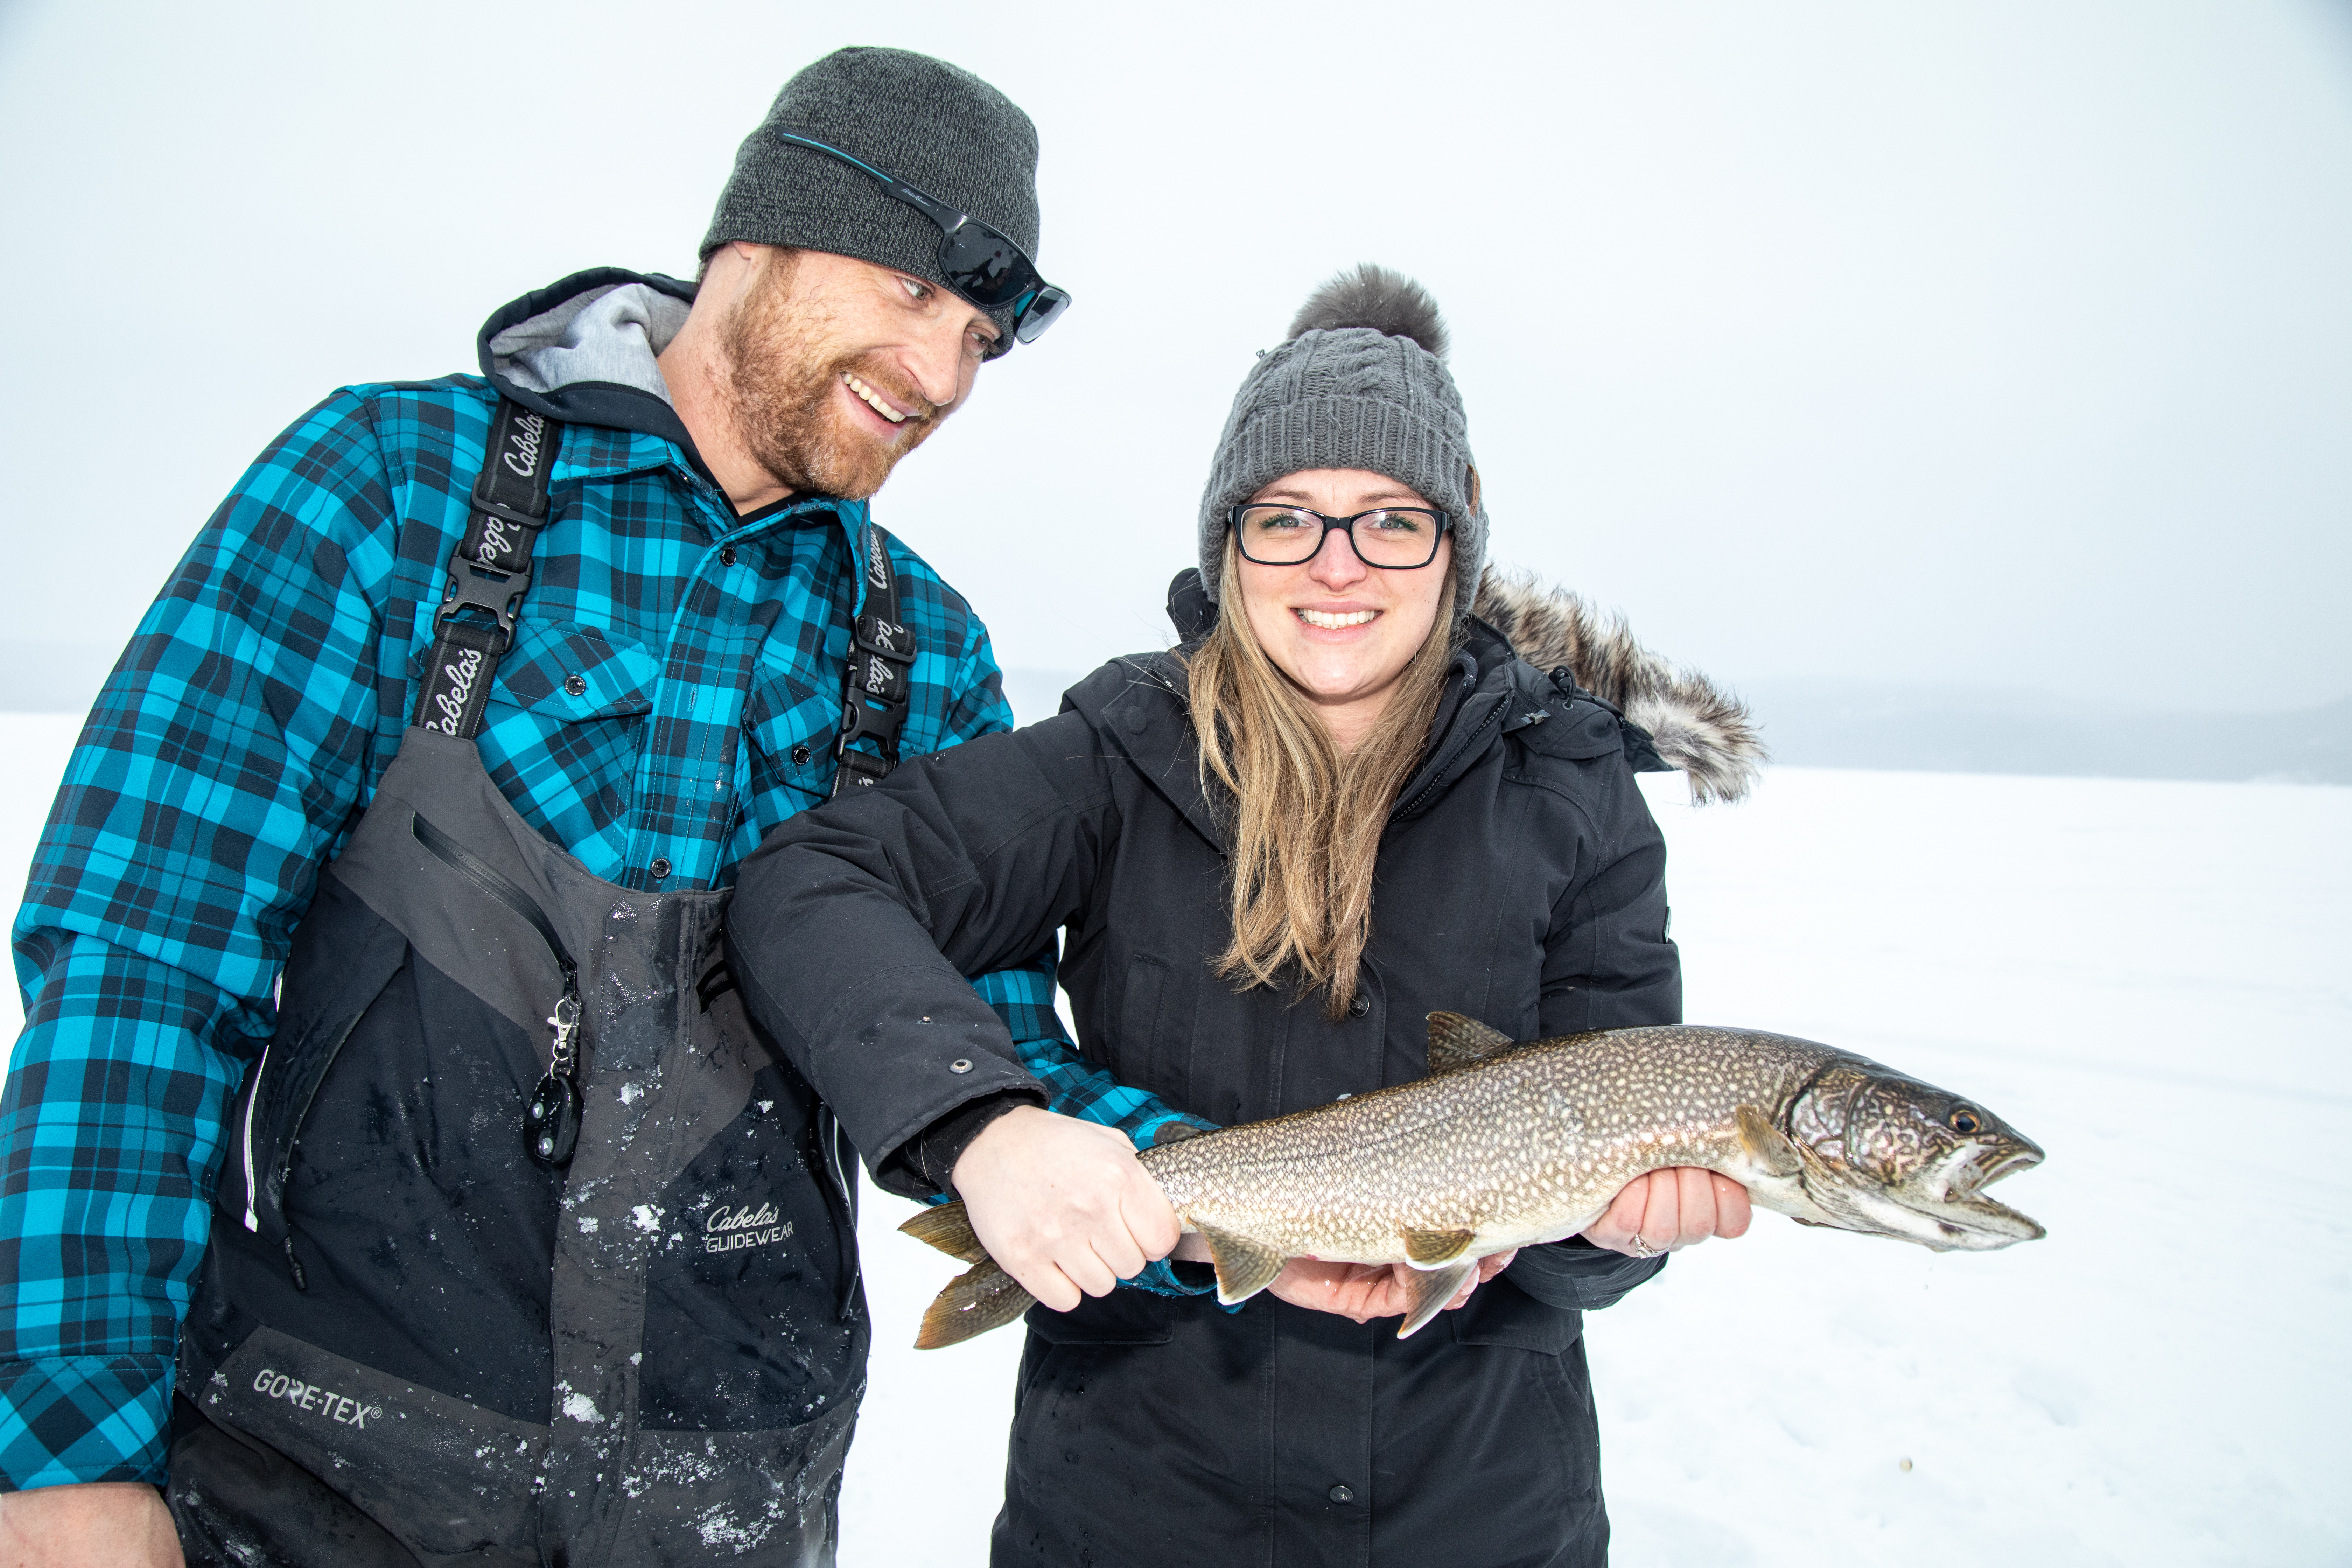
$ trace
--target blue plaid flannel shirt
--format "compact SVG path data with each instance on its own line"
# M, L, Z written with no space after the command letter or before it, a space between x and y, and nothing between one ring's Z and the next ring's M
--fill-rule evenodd
M274 984L322 864L336 854L396 750L423 668L445 563L461 532L496 398L478 377L340 390L265 451L210 521L141 625L91 712L41 840L13 938L26 1013L0 1107L0 1491L83 1480L162 1479L175 1340L205 1245L228 1103L275 1023ZM862 504L807 500L742 518L672 441L645 432L577 424L565 429L532 588L478 744L493 780L527 819L601 878L641 888L656 856L670 861L669 887L723 886L769 828L829 795ZM920 559L899 548L903 615L919 640L905 752L940 750L1011 724L983 625ZM1057 1023L1050 958L977 979L1059 1110L1118 1127L1146 1147L1175 1113L1080 1059Z

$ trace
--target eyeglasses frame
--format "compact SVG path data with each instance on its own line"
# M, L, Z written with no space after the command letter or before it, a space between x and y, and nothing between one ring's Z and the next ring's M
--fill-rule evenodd
M1034 342L1071 303L1067 291L1047 283L1025 250L997 228L877 169L844 151L780 129L773 133L784 142L822 152L854 166L881 183L885 195L916 209L941 229L940 268L943 278L952 270L948 265L949 250L959 229L968 226L997 240L1017 256L1028 271L1029 289L1013 301L984 302L949 284L961 298L983 310L993 310L1010 303L1013 310L1013 337L1022 343ZM1030 321L1041 305L1048 307L1032 328Z
M1433 563L1444 536L1454 530L1454 519L1444 510L1429 507L1381 506L1344 518L1335 518L1308 508L1275 503L1244 501L1231 506L1227 520L1243 558L1257 564L1279 566L1302 565L1312 562L1320 552L1331 531L1343 531L1350 550L1366 567L1381 570L1421 570ZM1353 537L1352 525L1360 519L1376 513L1412 512L1434 517L1438 525L1427 559L1410 566L1383 564L1366 558ZM1242 525L1244 515L1251 510L1274 510L1316 517L1324 530L1308 554L1296 561L1269 563L1249 554Z

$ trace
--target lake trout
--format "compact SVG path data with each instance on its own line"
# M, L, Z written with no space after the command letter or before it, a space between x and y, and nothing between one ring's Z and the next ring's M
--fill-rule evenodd
M1202 1235L1213 1258L1219 1300L1237 1304L1267 1287L1289 1259L1410 1264L1414 1271L1400 1339L1428 1323L1485 1257L1576 1235L1599 1220L1621 1188L1649 1171L1675 1166L1705 1167L1743 1184L1754 1204L1807 1224L1907 1240L1938 1250L1990 1250L2043 1237L2043 1226L1983 1194L1986 1185L2042 1162L2042 1151L1979 1105L1850 1052L1790 1037L1736 1028L1677 1026L1602 1031L1522 1044L1459 1014L1429 1015L1430 1077L1286 1116L1192 1136L1139 1154L1188 1231ZM1034 1300L985 1255L958 1202L929 1209L899 1228L971 1265L927 1310L917 1348L942 1348L1013 1321Z

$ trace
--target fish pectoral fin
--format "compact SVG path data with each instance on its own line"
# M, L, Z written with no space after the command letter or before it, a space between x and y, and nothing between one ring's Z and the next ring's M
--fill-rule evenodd
M1761 1110L1751 1105L1742 1104L1736 1108L1735 1116L1740 1143L1749 1158L1773 1176L1784 1178L1798 1174L1802 1164L1794 1144L1770 1122Z
M1498 1030L1460 1014L1440 1011L1427 1014L1429 1069L1432 1076L1473 1067L1515 1049L1517 1044Z
M1412 1271L1408 1285L1409 1305L1397 1336L1401 1340L1415 1332L1441 1311L1465 1281L1475 1271L1478 1259L1471 1258L1451 1267L1437 1269Z
M1418 1270L1434 1269L1460 1257L1475 1240L1475 1233L1470 1229L1419 1230L1407 1227L1402 1229L1409 1260Z
M1287 1259L1277 1252L1258 1243L1194 1222L1211 1250L1216 1273L1219 1301L1225 1305L1236 1305L1265 1289L1280 1272Z
M988 1254L971 1228L964 1204L959 1201L929 1207L903 1223L898 1229L966 1263L977 1264L988 1258Z

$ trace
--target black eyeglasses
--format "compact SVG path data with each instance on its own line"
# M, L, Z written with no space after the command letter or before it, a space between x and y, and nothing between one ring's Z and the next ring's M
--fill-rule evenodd
M834 147L780 130L779 138L838 158L880 181L887 195L915 208L940 227L942 235L938 261L941 276L960 296L983 310L1013 309L1013 336L1023 343L1034 342L1068 308L1072 299L1064 289L1046 284L1029 258L1014 242L996 229Z
M1428 565L1434 559L1440 540L1453 526L1447 513L1428 508L1381 508L1346 517L1333 517L1305 508L1244 503L1233 506L1228 518L1244 558L1259 564L1294 565L1314 559L1330 531L1343 531L1356 555L1367 565L1385 569L1413 569Z

